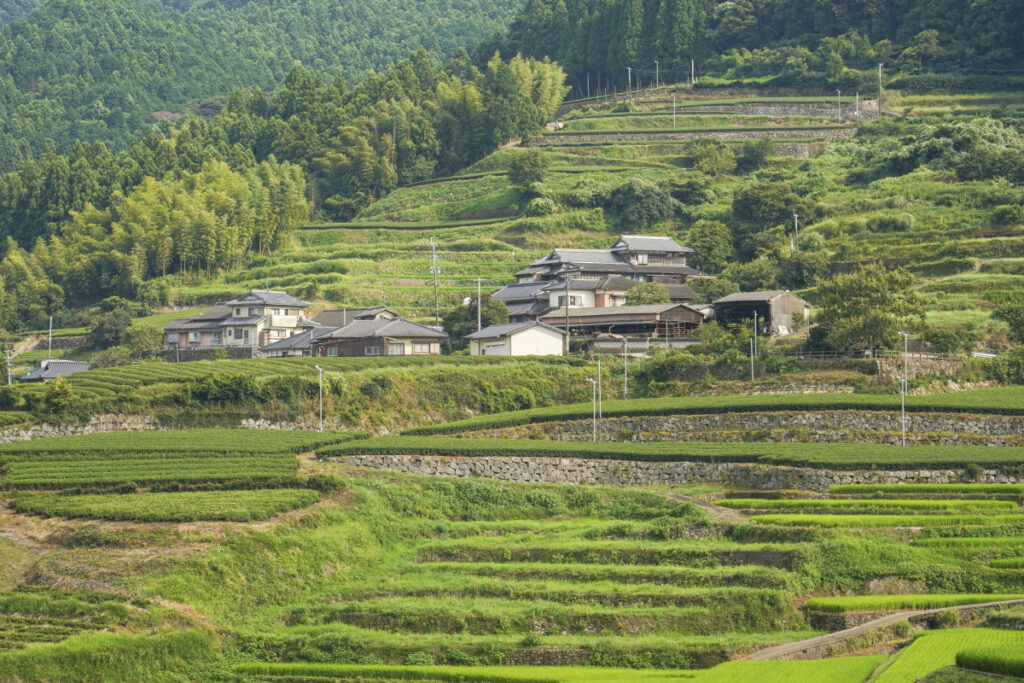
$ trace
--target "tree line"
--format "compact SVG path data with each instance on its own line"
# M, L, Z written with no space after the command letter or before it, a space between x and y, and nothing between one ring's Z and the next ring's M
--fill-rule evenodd
M506 33L495 36L480 47L487 54L496 50L557 60L584 94L588 78L593 88L627 88L627 66L633 69L633 85L655 81L655 59L665 81L684 81L690 76L690 59L697 60L701 73L737 77L768 75L793 79L814 73L836 83L852 76L844 69L870 69L882 61L903 72L958 70L1012 70L1024 64L1024 17L1013 0L884 0L555 0L530 0L514 19Z
M344 81L295 67L270 99L258 88L234 90L224 111L209 119L189 118L163 135L151 133L137 137L128 149L114 154L103 142L78 143L64 156L50 143L39 158L0 178L0 276L5 286L0 302L0 329L38 328L53 312L114 295L161 304L167 293L149 280L171 273L207 273L242 266L246 258L279 247L287 234L314 214L331 219L346 219L399 185L453 172L485 156L498 145L528 134L553 115L565 94L563 71L553 63L518 57L503 61L495 55L479 70L463 50L444 66L424 50L349 89Z

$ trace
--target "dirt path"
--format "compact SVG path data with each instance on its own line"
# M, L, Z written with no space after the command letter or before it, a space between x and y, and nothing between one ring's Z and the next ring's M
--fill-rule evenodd
M690 503L698 506L706 510L715 521L734 522L741 522L746 520L746 517L735 510L728 508L716 505L698 498L676 493L666 493L667 498L674 501Z
M993 607L1015 604L1024 604L1024 600L1014 600L980 603L933 609L904 611L886 615L854 627L801 641L781 644L763 649L746 656L742 660L759 661L784 658L802 651L832 644L853 637L859 636L874 630L886 627L906 619L933 614L953 609L960 610Z

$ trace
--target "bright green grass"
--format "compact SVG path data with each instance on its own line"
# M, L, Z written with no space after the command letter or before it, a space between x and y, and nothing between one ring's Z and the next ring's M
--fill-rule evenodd
M695 672L695 681L702 683L731 683L735 682L766 683L790 683L796 681L828 681L832 683L861 683L866 680L880 663L885 659L884 655L845 657L800 661L737 661L725 663L703 672Z
M201 458L182 457L165 458L83 460L46 460L24 459L8 464L2 480L17 488L53 488L82 485L109 484L127 482L142 484L171 481L184 483L213 482L229 480L261 480L294 476L299 463L292 455L280 456L257 456Z
M485 683L571 683L589 681L693 681L694 673L682 671L621 669L585 667L466 667L365 665L257 663L235 665L234 672L268 679L283 678L310 680L404 681L408 680L453 682L474 681Z
M877 679L877 683L911 683L937 669L955 664L956 656L960 651L991 647L1007 648L1011 651L1019 651L1024 649L1024 632L977 628L936 631L927 631L919 635L911 645L899 653L895 661Z
M914 545L935 548L988 548L1020 546L1024 546L1024 536L1018 537L951 537L919 538L914 541Z
M834 494L850 494L863 495L875 493L892 494L933 494L946 495L967 494L990 495L1006 494L1011 495L1024 494L1024 484L853 484L851 485L839 485L830 487L828 492Z
M900 405L900 397L896 395L811 394L766 396L746 395L618 400L605 401L603 409L606 417L641 415L697 414L732 412L827 410L897 410ZM914 412L944 412L1024 415L1024 387L1013 386L925 396L913 396L907 403L907 410ZM438 425L430 425L409 430L403 433L409 435L446 434L571 419L585 419L591 416L591 405L587 403L535 409L484 416Z
M956 657L956 663L958 667L976 671L981 671L1004 676L1024 677L1024 652L1010 650L1006 648L982 648L974 650L961 650Z
M134 319L131 324L132 327L156 327L161 329L166 325L176 320L181 319L188 318L194 315L204 312L206 308L185 309L185 310L154 314L140 318Z
M9 505L20 512L50 517L84 518L142 522L186 522L207 520L244 522L265 519L290 510L312 504L320 498L317 491L298 489L267 489L239 491L210 491L136 494L60 496L56 495L18 497L12 500Z
M916 515L900 514L882 515L860 514L763 514L750 517L751 521L763 524L782 526L799 526L833 528L880 528L887 527L898 528L968 526L996 526L1006 524L1024 524L1024 514L1018 515ZM941 541L953 539L920 539L920 541L931 540Z
M956 512L960 513L977 512L1007 512L1018 507L1013 501L955 501L933 500L904 500L892 499L880 500L858 499L725 499L717 502L718 505L735 509L750 510L780 510L802 512L821 511L852 514L873 514L899 511L918 512Z
M165 453L174 452L197 453L260 453L264 454L300 452L353 438L357 433L337 432L310 432L275 430L221 429L196 429L179 431L163 431L115 432L78 436L56 437L0 444L0 456L57 454L64 455L89 455L119 453Z
M833 613L896 610L910 609L914 610L933 609L981 603L997 602L1011 600L1024 600L1024 594L911 594L909 595L874 595L812 598L804 604L809 609Z

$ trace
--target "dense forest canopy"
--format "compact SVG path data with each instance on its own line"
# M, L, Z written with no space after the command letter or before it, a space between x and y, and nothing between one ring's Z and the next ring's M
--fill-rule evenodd
M1024 15L1017 0L529 0L505 34L486 42L484 52L519 53L556 60L578 84L590 77L592 83L625 88L628 67L639 70L643 84L654 80L654 61L658 59L662 76L671 81L687 80L691 59L697 60L701 73L724 73L736 66L745 68L734 76L794 75L826 71L831 80L845 67L864 69L885 61L893 69L911 73L919 70L996 72L1024 68Z
M62 155L49 142L40 158L0 178L0 278L5 288L0 300L0 328L39 327L49 314L112 295L142 299L153 304L166 303L167 291L149 281L169 273L210 273L242 265L245 259L273 249L314 211L344 219L400 184L449 173L481 158L501 144L530 133L552 117L565 94L563 71L552 63L516 57L506 62L495 56L480 71L462 50L444 67L422 49L406 60L348 90L341 76L331 80L300 67L294 68L271 99L256 88L235 90L223 112L209 119L188 118L165 135L151 133L138 137L126 150L114 154L105 144L76 142L69 155Z
M51 0L32 10L37 3L26 0L0 0L0 31L0 172L15 170L42 149L46 139L53 139L59 151L69 151L75 141L102 141L119 150L133 133L155 129L160 122L155 112L181 113L190 102L201 113L215 113L233 87L275 88L297 63L331 77L341 75L350 85L422 48L437 56L450 57L458 47L471 49L484 37L503 27L519 3L515 0L425 0L414 3L386 0L343 2L324 0L229 2L174 0L159 3L142 0Z

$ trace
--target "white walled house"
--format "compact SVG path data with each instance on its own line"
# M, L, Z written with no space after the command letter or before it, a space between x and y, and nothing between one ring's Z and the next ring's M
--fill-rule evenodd
M539 355L563 355L564 333L556 327L535 321L493 325L466 336L470 343L470 355L522 356Z
M186 319L176 320L164 327L164 348L197 349L223 347L241 347L256 348L273 344L314 327L312 323L305 318L304 313L309 304L282 291L264 290L253 290L242 297L216 305L205 312Z

